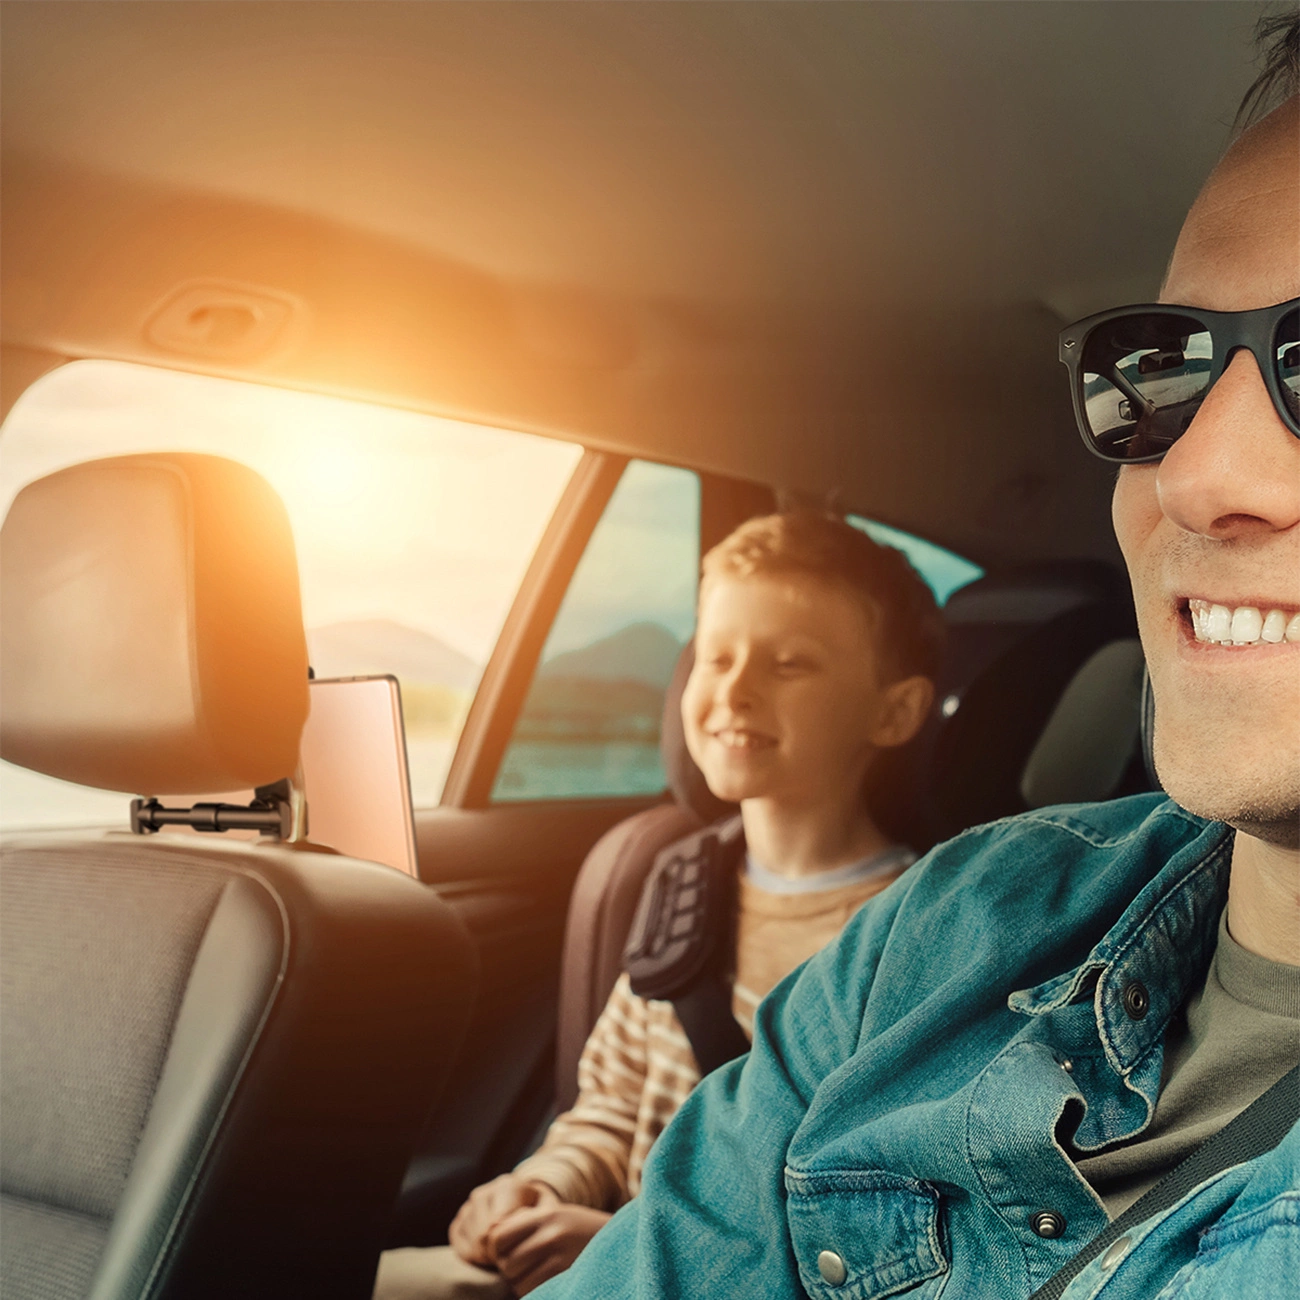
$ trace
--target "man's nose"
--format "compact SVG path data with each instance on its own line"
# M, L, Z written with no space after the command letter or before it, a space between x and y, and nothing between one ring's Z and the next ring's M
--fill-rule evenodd
M1239 349L1208 394L1187 430L1166 454L1157 469L1157 493L1162 512L1181 529L1218 540L1286 529L1300 522L1300 439L1291 434L1275 410L1253 355Z

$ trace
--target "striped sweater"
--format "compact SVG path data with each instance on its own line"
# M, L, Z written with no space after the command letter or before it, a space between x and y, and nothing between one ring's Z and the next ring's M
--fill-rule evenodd
M553 1122L540 1149L516 1168L521 1176L548 1184L566 1202L612 1211L636 1195L649 1148L701 1078L691 1046L670 1001L646 1000L632 993L626 972L619 979L586 1044L578 1066L579 1095L574 1107ZM902 864L887 873L830 889L794 894L767 892L741 871L732 1011L750 1038L756 1006L778 981L831 940L861 904L887 886L902 871Z

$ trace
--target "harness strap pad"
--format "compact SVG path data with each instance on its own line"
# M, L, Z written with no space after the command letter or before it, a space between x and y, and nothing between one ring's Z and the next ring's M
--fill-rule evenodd
M644 998L673 1000L690 989L715 960L725 958L734 923L735 895L735 872L743 842L739 817L719 826L709 828L664 849L647 877L629 934L624 960L633 992Z

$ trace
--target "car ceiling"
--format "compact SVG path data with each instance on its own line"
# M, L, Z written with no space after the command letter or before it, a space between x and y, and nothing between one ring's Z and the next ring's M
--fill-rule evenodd
M758 479L819 499L827 496L988 561L1111 554L1107 468L1085 456L1074 432L1055 336L1065 321L1108 304L1153 298L1183 213L1228 139L1235 106L1253 75L1252 26L1266 6L1234 0L864 3L491 3L289 2L3 4L3 342L10 395L58 357L113 357L379 400ZM186 331L198 308L233 304L270 324L245 336Z

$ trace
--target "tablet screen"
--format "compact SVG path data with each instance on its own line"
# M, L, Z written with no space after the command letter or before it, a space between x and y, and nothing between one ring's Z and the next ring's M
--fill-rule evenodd
M315 679L310 682L311 709L301 740L302 777L307 806L307 838L350 857L383 863L418 878L417 862L405 740L398 681L392 676Z

